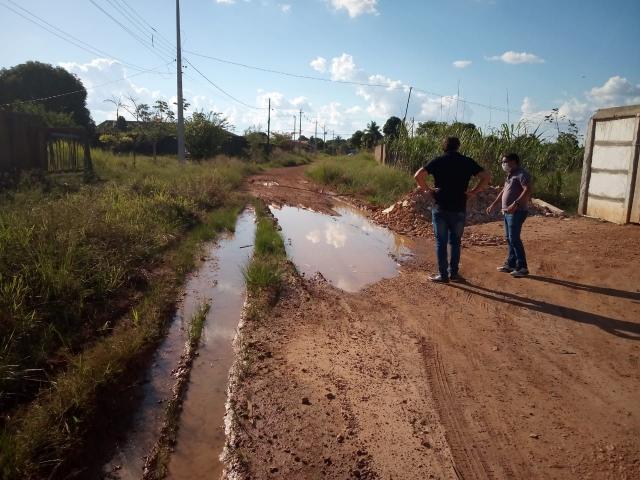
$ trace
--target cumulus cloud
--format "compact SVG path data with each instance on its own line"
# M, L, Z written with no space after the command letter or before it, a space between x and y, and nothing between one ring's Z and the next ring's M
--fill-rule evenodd
M335 57L332 59L330 71L332 80L348 81L353 80L357 71L353 56L346 53L344 53L339 57Z
M348 15L352 18L365 14L369 14L378 15L377 6L377 0L330 0L331 4L335 10L339 10L343 9L347 11Z
M234 4L237 2L234 0L216 0L214 1L218 4L224 4L229 5Z
M570 120L582 125L586 122L597 109L601 108L640 103L640 84L634 84L624 77L612 76L603 85L594 87L584 93L584 98L579 98L574 96L557 102L559 124L565 124ZM539 109L530 97L525 97L521 106L522 119L531 123L539 123L543 121L544 117L553 113L551 109Z
M634 84L625 78L617 75L608 79L602 86L594 87L588 92L587 96L590 100L599 105L624 105L640 103L640 84Z
M292 6L289 4L278 4L278 6L282 12L286 14L291 13Z
M453 66L460 69L466 68L472 64L472 61L468 60L458 60L453 62Z
M318 72L323 73L326 71L327 64L327 60L324 58L320 56L310 62L310 66L315 70Z
M541 58L534 54L525 52L506 51L501 55L492 56L487 58L488 60L495 61L501 61L508 64L535 64L544 63L544 59Z
M163 98L160 91L147 88L136 80L144 77L136 72L128 72L124 66L112 59L97 58L85 63L71 62L60 62L59 65L79 77L88 92L87 99L87 105L91 112L94 119L98 123L106 119L114 120L116 112L115 107L111 107L109 103L105 103L103 100L114 97L120 97L124 100L127 95L133 95L142 103L152 104L157 100ZM133 118L122 109L120 114L131 120ZM173 78L173 73L166 76Z

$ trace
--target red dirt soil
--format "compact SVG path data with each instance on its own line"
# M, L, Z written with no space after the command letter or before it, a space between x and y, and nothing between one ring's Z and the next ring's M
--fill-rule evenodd
M232 398L244 413L233 449L243 460L247 470L239 478L333 479L356 478L407 479L640 479L640 226L618 226L589 219L532 217L525 225L523 236L530 260L531 278L515 279L495 271L505 257L505 246L474 246L464 249L461 268L468 283L443 285L428 283L426 274L434 268L433 240L424 239L414 261L404 266L399 275L352 294L337 289L322 280L293 279L266 323L245 325L244 338L262 352L248 365L248 375ZM324 210L330 207L330 197L302 190L322 190L306 181L300 168L274 170L253 180L246 188L269 202L286 203ZM500 222L468 227L468 234L501 236ZM263 186L266 178L281 185Z

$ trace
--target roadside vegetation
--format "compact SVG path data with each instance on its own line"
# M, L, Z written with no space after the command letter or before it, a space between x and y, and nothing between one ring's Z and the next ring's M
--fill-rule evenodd
M255 237L253 258L244 271L244 275L248 291L253 296L264 296L268 303L276 300L281 290L284 272L283 266L286 261L286 253L283 239L278 230L277 225L267 208L261 201L256 201L255 205L257 223Z
M585 147L580 146L577 127L570 121L567 131L562 131L558 123L553 123L552 116L549 120L555 132L555 138L548 139L544 123L533 129L523 123L509 126L505 124L500 128L485 132L471 124L456 123L450 124L435 122L426 122L419 125L413 138L403 133L401 126L399 135L391 135L387 140L387 146L391 159L390 163L399 169L408 173L413 173L427 161L441 154L442 140L448 136L458 136L461 141L461 152L475 159L492 174L493 184L500 185L504 177L500 164L500 158L504 153L515 152L522 158L522 164L534 177L534 195L562 208L573 211L577 209L581 171Z
M244 176L252 170L248 164L228 158L181 166L174 159L139 157L135 169L129 159L94 151L96 181L87 185L74 175L31 177L23 176L15 188L3 192L0 198L0 405L0 474L2 478L37 478L72 467L74 454L82 444L90 426L93 430L101 423L96 417L103 392L108 392L163 335L164 327L184 276L193 267L194 257L203 241L214 237L220 230L232 230L245 200L236 193Z
M323 156L307 168L306 174L315 181L333 187L339 194L353 194L361 196L376 205L388 205L404 194L410 191L415 185L413 178L407 171L380 164L371 154L363 152L351 157L343 156L337 157Z

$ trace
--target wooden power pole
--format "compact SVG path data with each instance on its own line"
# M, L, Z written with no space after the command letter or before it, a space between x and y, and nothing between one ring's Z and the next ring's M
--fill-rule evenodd
M176 58L177 62L177 127L178 157L179 162L184 163L186 158L185 151L184 106L182 76L181 32L180 11L180 4L179 0L176 0L176 27L177 49L177 54Z
M271 154L270 153L270 133L271 113L271 101L269 97L268 104L268 128L267 147L267 155Z

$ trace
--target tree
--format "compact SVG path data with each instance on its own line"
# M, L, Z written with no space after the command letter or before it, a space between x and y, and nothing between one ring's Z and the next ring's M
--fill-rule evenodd
M127 130L128 129L128 125L126 119L122 116L118 116L115 127L117 131L121 131L122 132Z
M363 140L365 148L372 148L376 146L379 141L383 138L380 128L374 120L368 124L363 136Z
M185 133L186 141L190 154L195 158L202 158L211 157L219 153L223 145L230 135L226 130L232 127L222 113L199 111L201 112L194 112L191 117L187 119L185 126Z
M395 116L391 116L386 122L383 128L383 132L385 137L392 140L398 138L402 130L402 126L403 124L401 119Z
M363 140L364 132L360 130L358 130L353 133L351 138L349 141L352 147L353 148L358 149L362 148L363 144Z
M80 79L63 68L39 62L30 61L10 68L0 70L0 104L17 104L21 102L42 98L51 97L37 102L43 106L44 111L70 115L76 125L86 128L91 134L95 129L95 125L86 106L87 92ZM70 92L74 92L67 95L60 95ZM15 109L9 106L10 111Z
M428 121L424 122L420 122L416 130L416 136L424 136L443 137L443 132L447 129L447 125L445 122Z

